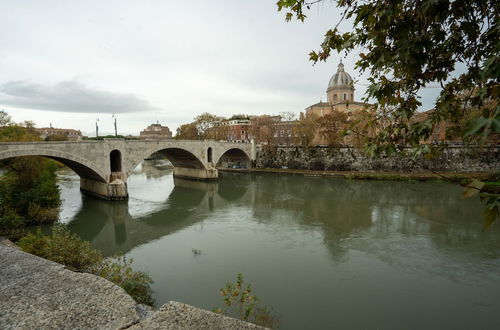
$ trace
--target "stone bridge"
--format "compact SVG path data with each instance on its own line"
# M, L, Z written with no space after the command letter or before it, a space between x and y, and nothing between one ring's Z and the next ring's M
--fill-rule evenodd
M212 180L218 178L217 164L238 163L243 166L249 166L255 158L256 151L254 143L241 143L219 142L208 140L201 141L191 140L140 140L106 139L102 141L56 142L30 142L0 143L0 160L9 158L27 156L42 156L56 160L66 165L80 176L80 189L95 196L111 200L122 200L127 198L128 194L126 180L135 167L152 154L159 153L165 156L174 166L174 176L199 180Z

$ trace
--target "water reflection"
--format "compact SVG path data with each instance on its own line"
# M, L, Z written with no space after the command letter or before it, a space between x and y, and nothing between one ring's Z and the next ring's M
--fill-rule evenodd
M476 327L489 328L495 323L500 287L500 225L482 233L482 206L477 199L460 199L460 188L452 184L363 181L355 181L287 175L223 173L217 184L173 179L171 169L159 163L145 162L129 179L130 201L123 203L112 203L79 196L77 185L65 184L63 188L66 200L63 206L70 229L89 241L106 255L122 252L130 255L153 276L155 296L160 303L173 299L209 309L218 303L217 293L220 286L238 272L243 272L259 291L260 297L283 314L286 329L330 328L333 317L338 328L434 328ZM193 257L193 250L203 251L197 258Z
M171 188L162 181L154 183L158 187L148 187L150 179L171 179L171 173L166 171L165 164L151 161L143 164L132 176L130 186L131 202L113 203L84 197L80 209L69 224L70 228L108 254L127 252L135 247L170 234L204 220L207 212L224 209L229 206L243 206L248 208L254 221L264 224L283 221L302 230L320 230L325 244L334 258L340 260L347 249L352 247L346 242L353 238L388 237L392 234L397 233L407 237L412 236L426 235L437 248L483 248L488 251L485 255L494 256L500 245L498 226L485 233L481 232L481 205L475 200L464 200L457 198L458 188L452 185L440 183L425 184L419 183L364 181L351 181L340 179L306 178L296 176L244 175L225 173L219 182L211 183L174 178ZM113 244L109 241L109 237L115 237ZM145 176L145 181L140 179L141 174ZM153 195L156 199L151 201Z

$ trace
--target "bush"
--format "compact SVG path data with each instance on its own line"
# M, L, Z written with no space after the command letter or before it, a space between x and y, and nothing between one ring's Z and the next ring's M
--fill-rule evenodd
M82 240L74 234L70 233L66 228L61 225L56 225L53 229L52 235L48 236L41 235L40 231L35 234L30 234L20 239L17 243L24 251L64 265L73 271L88 272L92 272L95 266L103 262L103 257L99 252L91 247L89 242Z
M149 305L154 305L154 301L152 297L152 291L150 286L153 282L147 273L139 271L134 271L131 266L133 259L128 259L124 256L120 256L109 259L105 259L94 269L93 273L104 278L105 278L121 287L139 303Z
M222 307L214 308L214 312L233 317L262 326L275 329L279 327L280 320L280 316L276 314L273 310L265 306L258 305L258 298L254 295L252 293L251 285L244 286L243 279L243 275L239 272L236 283L227 283L225 287L220 290L220 293L223 298L223 303Z
M138 303L150 305L154 305L154 301L150 285L152 281L148 274L140 271L134 271L131 266L133 260L124 257L104 258L100 252L92 248L89 242L82 240L76 235L72 233L63 225L54 225L51 236L43 236L39 230L36 234L30 234L20 239L17 243L24 251L64 265L73 271L77 271L91 273L104 278L116 284L121 287Z
M56 169L55 162L39 157L21 157L8 162L6 171L0 179L0 231L6 231L28 225L52 222L56 221L58 217L60 202L60 193L57 184Z

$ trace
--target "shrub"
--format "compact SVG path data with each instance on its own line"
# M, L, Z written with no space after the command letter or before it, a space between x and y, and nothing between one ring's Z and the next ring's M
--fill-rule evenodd
M252 293L251 285L244 286L243 280L243 276L240 272L237 276L236 283L228 283L220 291L223 301L222 307L214 308L213 311L224 315L238 318L242 320L266 327L275 329L279 327L280 317L273 310L267 307L258 305L258 298L254 295Z
M60 263L75 271L87 272L91 272L95 266L103 261L102 255L96 250L91 247L89 242L82 240L74 234L61 225L56 225L53 229L52 235L48 236L41 235L40 230L35 234L30 234L20 239L17 243L24 251L52 261Z
M133 270L131 266L133 260L124 257L104 258L100 252L92 248L89 242L82 240L76 235L72 233L64 226L59 224L54 226L51 236L43 236L39 230L36 234L30 234L20 239L17 243L24 251L64 265L74 271L86 272L94 274L107 279L121 287L138 303L150 305L154 305L150 284L153 282L147 273Z
M147 273L140 271L134 271L131 266L133 259L128 259L124 256L119 256L112 258L103 260L94 270L93 273L104 278L105 278L121 287L139 303L149 305L154 305L154 301L152 297L152 291L150 286L153 281Z
M56 169L55 162L39 157L22 157L7 161L6 172L0 177L0 220L0 230L16 228L29 225L56 221L58 217L60 202L60 196L59 189L57 185Z

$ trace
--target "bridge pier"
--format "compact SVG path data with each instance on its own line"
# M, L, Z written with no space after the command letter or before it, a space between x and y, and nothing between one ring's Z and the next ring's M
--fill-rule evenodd
M108 183L85 178L80 178L80 190L84 193L96 197L108 200L118 201L119 200L127 200L128 196L127 183L120 180L116 180L111 183Z
M200 180L204 181L217 180L218 178L218 172L216 168L212 165L207 168L197 169L199 168L194 168L174 167L173 172L174 177L176 177L193 180Z

